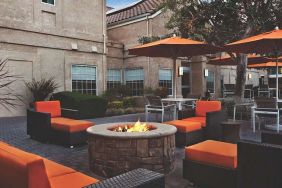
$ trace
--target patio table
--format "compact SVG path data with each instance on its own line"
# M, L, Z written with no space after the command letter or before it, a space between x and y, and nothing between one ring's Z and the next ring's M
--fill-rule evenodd
M194 107L194 102L198 100L199 99L193 98L165 98L161 100L164 102L172 102L176 103L177 107L178 110L182 110L182 107L183 103L188 102L192 102L193 105L191 106Z

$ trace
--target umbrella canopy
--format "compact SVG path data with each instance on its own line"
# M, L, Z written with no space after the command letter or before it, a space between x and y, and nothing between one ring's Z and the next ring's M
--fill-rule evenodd
M276 65L277 67L276 62L270 61L269 62L263 63L252 64L248 65L248 68L255 68L260 69L261 67L261 69L265 68L269 68L276 67ZM278 67L282 67L282 62L280 62L278 63Z
M153 57L161 57L174 58L191 56L216 53L222 50L222 49L206 43L184 38L177 37L173 36L175 37L172 37L153 42L135 47L131 49L129 49L129 54L132 55L144 56Z
M207 63L212 65L227 66L237 66L237 62L232 59L229 55L224 55L226 56L215 58L216 59L212 59ZM268 58L260 56L254 55L248 55L248 64L254 64L261 63L265 63L271 61Z
M206 43L178 37L174 36L169 38L168 38L142 45L129 49L129 55L134 55L152 57L161 57L172 58L173 60L173 96L176 97L176 89L177 91L176 84L176 59L179 57L184 57L200 55L216 53L217 52L222 51L222 49Z
M246 38L226 45L225 47L227 51L235 52L240 53L264 53L281 51L282 47L282 30L276 29L275 30L268 32L263 33L258 35Z

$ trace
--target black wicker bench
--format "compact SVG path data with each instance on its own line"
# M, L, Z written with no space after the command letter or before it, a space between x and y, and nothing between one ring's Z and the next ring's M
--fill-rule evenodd
M99 182L85 187L83 188L164 188L165 186L165 179L164 175L159 173L155 172L145 169L139 168L117 176Z

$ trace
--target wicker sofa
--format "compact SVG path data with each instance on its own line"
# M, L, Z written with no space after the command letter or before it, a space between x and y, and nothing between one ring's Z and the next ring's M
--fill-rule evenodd
M75 110L67 109L62 109L59 101L42 101L40 102L35 102L35 106L34 110L27 110L27 134L33 139L41 141L45 141L52 142L72 147L75 145L85 143L87 139L87 135L86 130L89 127L94 125L94 122L80 120L70 119L68 115L73 116L73 113L75 113Z
M264 188L268 187L275 188L281 188L282 184L281 174L282 164L282 146L280 145L265 143L260 143L248 141L239 141L237 145L233 144L209 140L204 143L201 143L185 148L185 158L183 161L183 177L202 187L217 188Z
M197 101L195 109L191 110L188 117L181 120L177 120L166 122L166 123L174 126L178 129L175 137L176 141L176 146L179 147L187 146L195 144L207 139L218 140L222 140L222 131L221 122L227 120L227 115L225 111L221 109L221 101Z
M72 169L59 164L34 154L29 153L16 148L0 141L0 187L11 188L71 188L79 188L98 182L98 180L83 174Z

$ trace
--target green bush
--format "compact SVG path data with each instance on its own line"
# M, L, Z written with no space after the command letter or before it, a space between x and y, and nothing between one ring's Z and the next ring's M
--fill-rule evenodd
M123 108L124 104L123 105L123 101L113 101L108 104L108 108L112 108L116 109Z
M135 101L134 97L127 97L123 99L123 104L124 108L135 107Z
M106 116L105 115L107 108L107 100L101 97L96 96L92 95L88 95L72 92L60 92L53 95L53 98L60 101L63 108L75 109L79 111L78 113L78 117L77 118L82 119L100 117Z

